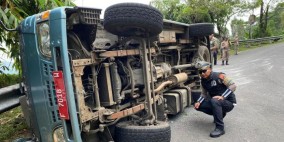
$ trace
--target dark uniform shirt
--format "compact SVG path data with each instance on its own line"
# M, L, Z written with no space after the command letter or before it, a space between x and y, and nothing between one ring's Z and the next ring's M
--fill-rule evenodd
M222 73L216 72L211 72L211 73L208 79L202 78L201 81L202 87L209 93L210 97L219 96L224 96L224 98L232 103L236 103L236 100L235 95L232 91L228 91L228 87L223 83L223 80L218 76Z

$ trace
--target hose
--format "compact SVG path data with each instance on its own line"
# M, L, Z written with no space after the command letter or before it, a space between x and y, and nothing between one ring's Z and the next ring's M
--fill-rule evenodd
M128 58L127 62L127 66L129 71L131 83L131 96L135 95L134 94L134 90L135 84L134 81L135 83L134 78L133 71L130 65L130 61L131 63L132 59Z

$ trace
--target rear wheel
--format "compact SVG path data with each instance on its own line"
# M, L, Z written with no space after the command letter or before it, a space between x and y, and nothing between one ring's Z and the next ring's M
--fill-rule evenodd
M210 61L210 54L209 49L205 46L199 46L197 54L199 54L199 57L201 61L211 62Z
M122 4L118 4L108 7L105 12L104 17L104 27L107 31L111 33L119 36L123 36L127 37L130 36L145 37L149 36L149 37L158 35L162 30L163 28L163 15L155 8L151 6L142 4L134 3L120 3Z
M116 125L115 132L115 138L117 142L170 142L171 137L171 133L170 126L167 122L159 121L158 121L156 125L146 126L139 126L130 121L124 121L126 122L121 122Z
M202 46L202 45L198 47L198 51L195 53L193 62L196 63L200 61L205 61L210 63L211 60L210 61L210 57L211 59L209 49L205 46ZM198 75L197 69L194 73L195 74L198 76L195 78L195 86L192 87L192 100L196 101L196 97L199 98L199 95L197 92L200 92L201 82L200 77ZM196 95L197 93L198 95Z

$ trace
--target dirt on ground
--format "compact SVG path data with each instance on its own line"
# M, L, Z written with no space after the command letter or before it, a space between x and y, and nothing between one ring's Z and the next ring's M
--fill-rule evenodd
M0 114L0 126L1 124L0 131L0 141L3 142L11 142L16 139L23 138L28 138L32 137L31 131L30 131L23 115L20 107L17 107L13 109L4 113Z

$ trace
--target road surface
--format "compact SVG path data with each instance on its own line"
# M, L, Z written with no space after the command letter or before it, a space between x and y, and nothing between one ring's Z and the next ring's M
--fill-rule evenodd
M217 66L214 66L214 71L221 71L225 73L234 80L237 85L237 89L235 93L237 98L237 106L224 118L226 134L218 138L213 138L209 137L209 133L215 128L213 121L213 117L197 111L192 108L194 107L187 108L183 113L169 119L172 131L172 142L204 142L208 141L229 142L284 142L284 42L272 45L254 49L239 53L239 55L231 55L228 66L221 66L220 60Z

